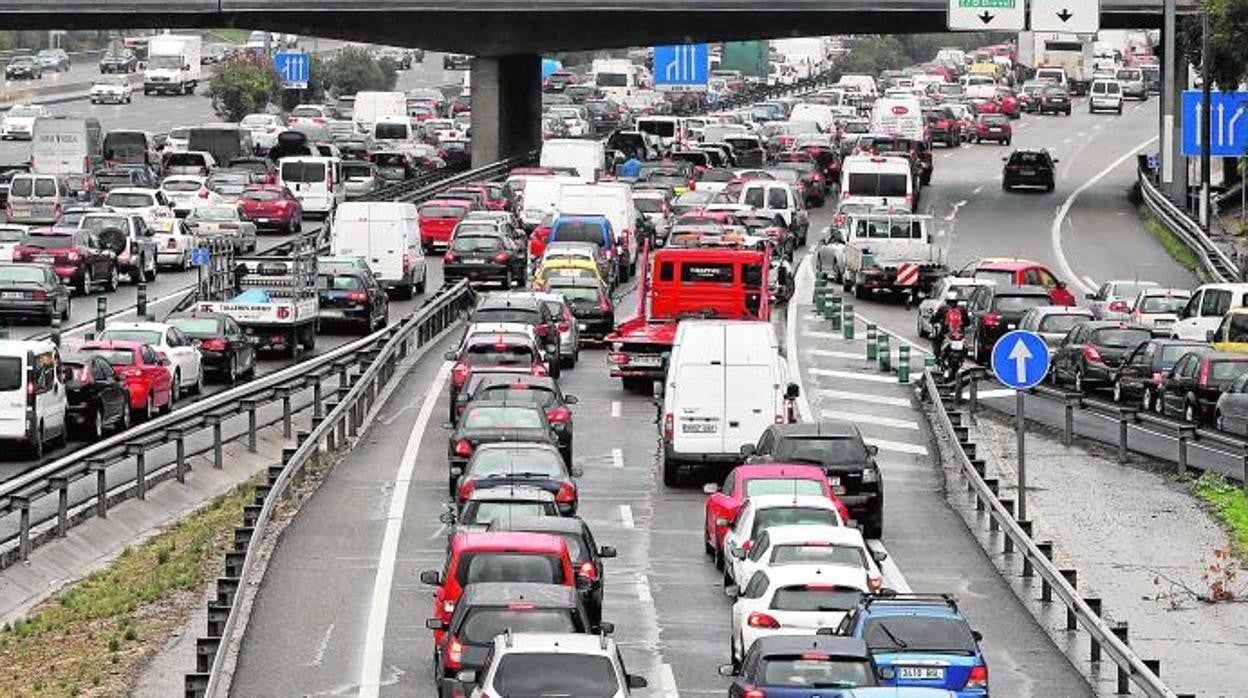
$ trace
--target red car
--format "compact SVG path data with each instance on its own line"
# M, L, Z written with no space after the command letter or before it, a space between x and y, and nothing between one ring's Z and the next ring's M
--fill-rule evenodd
M435 587L433 615L447 627L465 586L477 582L530 582L575 587L576 579L567 545L563 538L548 534L492 531L488 532L459 532L451 538L445 572L426 570L420 573L420 582ZM437 647L443 643L444 631L435 629L434 643Z
M302 232L302 205L285 186L280 184L249 185L242 193L238 201L239 208L248 218L256 224L257 231L264 230L274 230L287 234Z
M493 189L485 183L472 182L452 187L446 191L450 198L455 199L454 195L459 192L479 194L485 210L498 211L507 210L507 200L501 196L501 190Z
M957 275L983 279L1001 285L1016 285L1039 286L1047 289L1054 305L1071 306L1076 305L1076 299L1068 289L1066 284L1058 279L1047 267L1030 260L1014 258L986 258L971 262L959 271Z
M1001 103L995 98L990 99L977 99L970 102L971 111L977 114L995 114L1002 113Z
M704 490L709 496L705 504L704 544L707 554L714 557L717 568L723 569L722 545L725 536L735 521L747 497L765 494L821 494L833 501L843 521L850 520L848 509L833 493L825 473L820 467L810 465L766 463L739 465L731 471L721 487L712 483L705 486Z
M976 117L972 131L969 138L972 142L981 143L987 141L992 141L1005 146L1010 145L1012 137L1012 128L1006 115L998 113L981 114Z
M999 105L1000 112L1012 119L1016 119L1020 117L1022 108L1021 102L1011 89L1005 88L999 88L996 94L996 99Z
M116 374L121 378L130 397L131 413L150 420L158 411L170 411L173 406L172 376L169 369L170 360L149 345L130 341L116 341L94 340L79 345L82 352L100 354L113 368Z
M12 253L12 261L16 262L45 264L51 266L62 282L71 285L82 295L88 295L95 291L97 285L108 291L116 291L119 283L119 275L116 251L105 248L99 236L90 231L73 228L51 228L32 231L22 238Z
M467 216L471 206L467 201L458 199L450 200L435 199L422 203L418 208L418 213L422 244L427 253L435 247L448 248L454 229L460 221Z

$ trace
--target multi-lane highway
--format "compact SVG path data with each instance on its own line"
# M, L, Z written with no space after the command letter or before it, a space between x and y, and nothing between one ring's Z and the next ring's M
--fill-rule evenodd
M446 431L442 429L448 368L435 347L404 379L356 449L341 463L282 537L256 601L234 681L235 695L263 696L329 694L432 695L431 636L423 621L430 615L432 589L417 581L420 571L442 566L446 531L437 521L445 501ZM609 377L602 352L587 352L576 369L563 374L564 391L577 395L575 463L586 471L581 483L581 514L591 525L599 542L619 548L619 558L607 562L605 619L614 621L630 668L649 677L653 695L720 695L725 684L715 667L728 661L729 600L720 593L718 572L702 557L702 493L664 488L658 476L656 407L650 398L623 392ZM1080 292L1108 278L1134 274L1181 286L1192 282L1140 225L1126 198L1137 148L1148 147L1156 122L1156 100L1128 108L1122 116L1088 116L1080 99L1072 117L1026 117L1015 125L1014 147L1049 147L1060 161L1057 188L1052 194L1008 193L1000 189L1001 158L1009 149L984 144L937 152L935 180L924 199L955 267L980 256L1025 256L1047 264ZM884 543L895 565L889 583L957 593L971 622L985 636L994 693L1013 697L1091 695L1084 680L1020 605L943 498L943 473L921 447L912 453L882 450L886 503ZM858 310L897 334L914 338L913 314L890 300L860 302ZM830 211L812 212L812 232L828 226ZM616 316L626 316L635 298L622 301Z

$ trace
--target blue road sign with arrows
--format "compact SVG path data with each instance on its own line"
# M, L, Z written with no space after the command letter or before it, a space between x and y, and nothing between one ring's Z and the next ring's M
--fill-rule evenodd
M1241 157L1248 151L1248 92L1223 92L1215 90L1211 92L1210 123L1210 155L1217 157ZM1201 92L1197 90L1184 91L1181 119L1182 129L1182 151L1185 156L1193 157L1201 155L1201 137L1202 105Z
M210 259L210 251L206 248L201 247L191 248L191 264L194 266L208 266Z
M993 348L991 358L991 369L999 381L1008 387L1020 390L1028 389L1042 382L1048 372L1050 360L1048 349L1043 339L1037 333L1016 330L1007 333L998 340Z
M654 50L654 85L656 90L679 91L706 90L709 74L709 49L707 43L691 44L656 46Z
M307 88L310 77L310 54L295 52L285 52L273 55L272 60L274 69L280 76L284 88L295 89Z

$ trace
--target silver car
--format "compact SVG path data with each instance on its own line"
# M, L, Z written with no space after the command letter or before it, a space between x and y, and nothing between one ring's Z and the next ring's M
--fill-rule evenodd
M937 309L945 303L944 297L950 290L957 294L960 303L965 304L974 290L980 286L987 285L985 281L975 279L971 277L947 276L940 279L934 284L931 294L920 302L916 319L916 333L921 337L929 337L934 330L932 320Z
M1157 282L1133 280L1111 280L1103 283L1095 292L1086 295L1086 299L1094 317L1099 320L1118 320L1125 319L1129 313L1131 304L1139 293L1145 289L1158 287Z
M1215 424L1219 430L1243 436L1248 436L1248 372L1237 377L1226 390L1221 393L1215 407Z
M462 670L455 678L462 684L471 686L471 698L505 695L556 695L601 696L605 698L628 698L634 689L645 688L649 684L643 677L627 673L615 640L607 635L556 633L513 633L506 631L494 638L489 665L481 671ZM575 694L569 692L569 677L576 675ZM500 687L511 687L516 690L504 693Z
M1089 309L1069 306L1037 306L1026 311L1019 322L1018 329L1037 333L1042 337L1051 354L1071 328L1083 321L1094 320L1093 313Z
M579 349L580 345L579 326L568 304L562 295L557 293L534 292L534 297L545 304L556 319L560 337L559 344L559 359L567 368L574 368L579 360Z

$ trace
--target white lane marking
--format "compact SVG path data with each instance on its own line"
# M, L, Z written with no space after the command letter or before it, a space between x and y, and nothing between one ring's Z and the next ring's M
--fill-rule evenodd
M806 331L801 334L805 337L810 337L820 339L839 341L843 341L843 338L842 334L838 333L819 331ZM812 315L813 319L821 320L823 317L816 315Z
M1139 144L1082 184L1070 194L1058 209L1051 227L1051 240L1052 248L1064 276L1072 280L1086 292L1094 292L1095 288L1087 285L1074 271L1062 248L1061 237L1062 224L1079 195L1102 179L1135 155L1135 153L1158 140L1158 136L1153 136Z
M907 430L918 431L919 427L918 423L912 420L906 420L838 410L822 410L821 415L825 418L843 420L863 424L869 424Z
M828 369L811 368L808 372L813 375L876 383L882 383L897 384L897 379L893 377L885 375L870 374L857 372Z
M635 524L631 506L627 504L621 504L619 507L619 512L622 524L626 528L631 529L635 528Z
M1077 138L1082 138L1086 136L1086 132L1081 131L1076 134Z
M885 586L901 593L911 593L911 588L892 555L880 540L869 540L868 545L873 551L884 552L888 556L881 562L877 563L884 578Z
M977 397L980 399L990 399L1008 397L1013 397L1017 391L1007 388L999 388L986 390L980 389L977 393Z
M335 624L331 623L326 629L324 634L314 653L313 658L305 665L313 667L321 666L329 645Z
M644 604L653 604L653 597L648 578L645 574L640 574L637 579L636 588L638 599Z
M612 460L614 468L623 468L624 464L623 453L621 448L612 448Z
M880 450L891 451L916 455L928 455L928 450L926 446L881 439L864 437L864 441L869 444L877 446Z
M786 328L785 345L786 361L788 365L789 379L795 381L799 387L799 394L796 400L796 408L800 419L809 419L812 414L798 358L796 335L798 316L798 298L808 297L813 289L814 279L813 266L808 263L809 255L800 260L796 275L794 297L787 305L786 314Z
M818 396L834 399L861 402L900 407L911 407L911 401L905 398L899 398L880 395L838 390L817 390Z
M950 222L954 220L960 208L966 205L968 201L964 199L954 203L950 213L942 219L947 222Z
M981 185L977 187L972 191L973 196L978 194L984 189L984 185Z
M834 350L818 349L812 349L807 352L814 356L821 356L833 358L839 358L853 360L861 360L865 361L865 352L851 352Z
M1095 279L1087 275L1085 275L1081 278L1093 287L1099 286Z
M386 627L399 543L401 536L405 511L418 453L427 426L451 367L447 361L441 367L431 383L406 445L396 477L387 513L386 526L382 544L378 557L378 567L374 582L370 605L359 685L359 698L372 698L378 696L380 690Z
M620 401L614 400L611 405L611 417L617 418L621 417L622 410L622 406Z
M679 692L671 665L664 662L659 669L659 682L663 698L679 698Z

